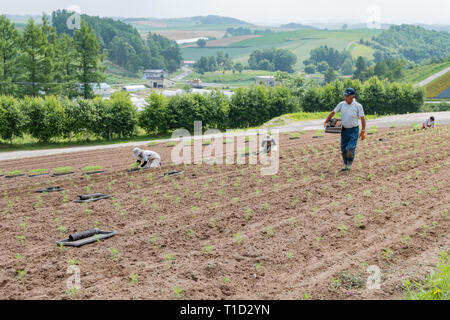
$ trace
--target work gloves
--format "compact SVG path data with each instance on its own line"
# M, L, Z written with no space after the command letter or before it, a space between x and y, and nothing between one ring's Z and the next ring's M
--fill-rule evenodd
M365 140L366 139L366 135L364 131L361 131L360 136L361 140Z

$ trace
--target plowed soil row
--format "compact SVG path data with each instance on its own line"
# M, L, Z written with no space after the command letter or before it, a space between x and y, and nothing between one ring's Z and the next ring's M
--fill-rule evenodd
M402 281L420 278L432 269L442 251L449 251L450 169L450 126L430 131L413 131L409 129L381 130L359 144L354 169L351 173L340 173L339 138L336 134L314 139L311 131L291 141L287 135L280 135L280 170L275 176L261 176L261 165L196 164L172 165L169 160L172 149L163 144L149 148L161 153L163 168L131 173L125 171L133 161L130 148L125 148L0 162L0 171L73 166L77 172L70 176L1 179L0 218L0 299L107 299L173 299L181 288L183 299L300 299L306 294L313 299L394 299L402 297ZM58 248L55 243L69 234L95 227L118 233L113 238L79 248ZM67 290L67 266L77 262L81 271L81 290L73 297ZM98 192L111 194L114 198L84 205L71 202L79 195ZM380 269L381 289L367 288L367 267L374 265ZM81 168L88 165L104 165L106 173L86 177L81 174ZM64 187L65 192L37 195L34 190L53 186ZM161 178L162 173L174 169L185 171L181 176ZM137 274L137 283L130 282L130 275ZM119 253L115 259L110 249L116 249ZM218 152L215 158L223 158L225 154ZM240 152L232 152L238 158Z

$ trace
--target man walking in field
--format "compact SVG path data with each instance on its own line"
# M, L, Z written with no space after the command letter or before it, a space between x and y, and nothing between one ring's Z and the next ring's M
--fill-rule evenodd
M366 128L366 124L364 112L362 105L357 102L355 98L356 91L352 88L347 88L344 94L345 100L337 105L337 106L329 115L324 124L325 128L328 122L332 119L335 114L341 112L342 125L341 138L341 150L342 156L345 166L341 171L345 172L351 170L355 155L358 139L359 136L363 141L366 137L365 132ZM359 119L361 119L362 128L361 133L359 133Z
M161 165L161 159L159 154L153 151L147 150L142 150L136 147L133 151L133 155L138 159L137 164L142 168L153 168L160 167Z
M432 115L431 117L424 122L423 121L422 129L434 128L435 124L435 119Z
M275 146L277 145L275 140L272 136L268 135L266 135L266 136L262 141L260 149L260 152L265 153L270 153L272 149L275 150L276 150L277 147Z

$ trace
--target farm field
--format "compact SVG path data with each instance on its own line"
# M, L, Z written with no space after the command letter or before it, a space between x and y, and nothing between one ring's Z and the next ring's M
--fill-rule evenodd
M372 36L377 35L383 31L372 29L354 29L356 30L339 31L333 30L329 31L321 30L301 30L269 33L261 36L234 42L227 46L208 46L204 48L194 47L185 47L181 48L182 53L185 60L197 60L202 56L215 56L217 52L221 51L229 54L232 59L236 62L247 64L250 54L257 49L278 48L289 49L297 56L298 60L295 69L297 71L303 68L303 61L308 58L311 50L324 45L340 50L351 49L353 55L359 54L372 59L373 50L365 46L354 43L361 39L370 40Z
M434 64L420 65L411 69L406 69L405 74L404 81L410 83L417 83L421 81L426 79L432 75L441 71L448 67L450 67L450 61L446 61L448 62L436 63Z
M431 131L415 131L403 128L379 129L359 144L353 172L340 174L339 135L314 138L315 132L304 132L292 136L280 134L280 170L275 176L260 175L261 165L223 165L219 164L173 165L168 160L173 149L164 144L147 147L161 154L163 168L130 173L126 171L133 162L132 147L0 162L0 175L21 169L26 175L7 179L1 176L0 221L0 299L304 299L402 299L402 281L409 279L422 279L438 263L440 253L450 250L449 226L450 194L450 126L441 126ZM72 233L94 228L116 232L115 237L78 248L59 248L55 243ZM67 267L77 264L81 272L81 291L67 292ZM29 170L47 168L53 173L55 167L73 167L74 174L57 177L47 175L31 178L27 176ZM366 286L368 266L377 265L381 272L381 289L370 290ZM79 194L101 193L113 195L111 199L85 204L72 203ZM81 169L89 166L104 166L104 172L86 177ZM60 186L64 191L38 195L34 190ZM162 178L163 172L174 170L184 171L184 175ZM229 152L226 157L239 156L239 152ZM216 153L216 158L224 158L224 153Z

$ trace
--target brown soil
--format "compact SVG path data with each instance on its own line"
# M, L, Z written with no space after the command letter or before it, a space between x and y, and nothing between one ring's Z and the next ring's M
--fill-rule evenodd
M262 36L256 35L244 35L242 36L237 36L219 39L217 40L209 41L206 43L206 47L225 47L230 45L234 43L240 42L245 40L260 37ZM189 45L184 46L186 47L195 47L198 45L196 44L191 44Z
M280 171L276 176L260 176L260 165L173 165L168 163L171 149L164 144L148 148L161 153L164 167L150 171L127 173L126 168L134 162L130 147L0 162L0 170L5 171L73 166L76 174L55 178L49 176L6 179L1 176L0 221L0 299L70 299L66 288L68 260L77 258L81 272L81 290L75 298L88 299L175 299L175 288L181 288L185 299L299 299L306 293L313 299L394 299L402 297L402 281L420 278L433 269L441 252L450 250L448 211L450 207L450 126L430 131L418 131L394 129L381 130L359 144L354 169L351 173L340 174L339 135L327 135L323 138L313 139L313 132L307 132L298 140L290 140L285 134L280 137L281 150ZM74 233L95 227L118 233L112 238L79 248L58 248L54 242ZM368 265L377 265L382 270L381 290L369 290L366 286ZM85 205L71 202L80 194L100 192L114 195L113 199L103 200ZM84 177L79 169L88 165L103 165L107 173ZM34 190L54 186L64 187L66 192L37 195ZM185 170L185 175L160 179L162 173L172 169ZM17 270L26 270L22 285L17 276ZM119 259L114 261L110 248L120 251ZM129 280L130 274L138 274L138 282L133 284ZM362 219L362 226L357 226L358 217Z
M201 37L212 37L221 38L225 35L226 31L216 30L156 30L152 33L156 33L168 38L168 39L173 40L179 40L196 38Z

